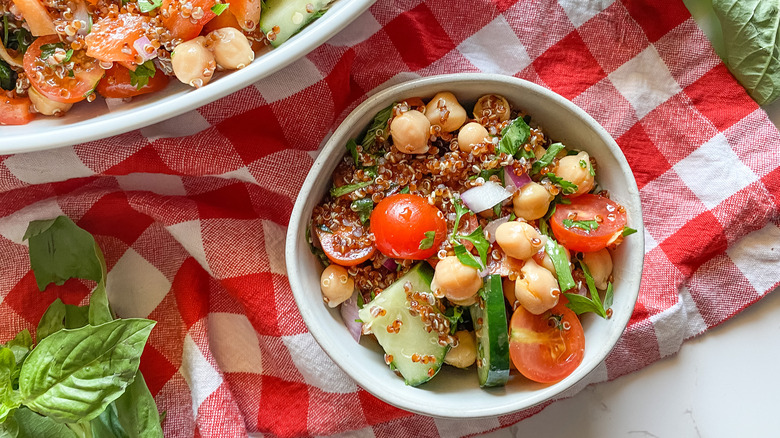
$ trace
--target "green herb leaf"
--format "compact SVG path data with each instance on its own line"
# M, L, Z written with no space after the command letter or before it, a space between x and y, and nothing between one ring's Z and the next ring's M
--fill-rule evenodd
M723 57L729 69L747 90L751 97L760 105L765 105L777 99L780 95L780 18L777 2L757 0L712 0L712 7L720 22L725 47Z
M614 297L613 284L612 282L609 282L606 291L603 306L606 310L612 307Z
M491 176L495 175L498 176L500 181L502 185L505 185L504 176L504 172L503 168L499 167L500 168L489 169L485 169L481 170L478 176L483 178L486 181L490 180Z
M151 11L161 6L162 4L162 0L137 0L137 3L141 12L146 13Z
M580 261L580 266L582 269L591 297L589 298L576 294L563 294L571 301L566 305L578 315L587 312L593 312L605 319L607 319L607 315L594 281L586 264L582 261ZM610 296L610 302L612 299Z
M633 234L637 232L637 230L629 227L624 227L622 232L622 236L627 236Z
M31 266L33 270L39 290L43 291L50 282L61 286L67 279L74 278L87 279L99 282L104 281L106 269L102 253L90 233L80 228L66 216L61 216L50 220L32 221L29 225L23 238L29 241L29 253Z
M72 56L74 52L73 49L68 49L66 52L66 56L63 62L66 63L70 61Z
M490 248L490 244L484 236L483 228L479 225L473 232L468 235L456 235L454 238L461 241L464 240L471 242L477 250L478 253L483 266L487 266L487 252ZM478 268L482 270L482 267Z
M356 200L351 203L350 208L354 211L358 213L360 219L362 224L366 224L370 218L372 212L374 207L374 204L371 198L362 198Z
M101 281L91 294L88 309L88 323L91 325L99 325L114 320L114 318L108 300L105 287Z
M401 189L399 193L403 194L407 194L410 193L410 189L409 186L405 186L405 187Z
M547 241L545 247L545 251L550 258L554 266L561 291L569 290L577 286L573 279L569 265L569 261L566 255L566 250L548 234ZM543 234L547 234L547 222L542 220L540 223L540 230L543 225L544 227Z
M17 365L15 356L11 349L2 347L0 350L0 423L4 422L8 416L12 413L14 409L18 408L21 404L20 398L17 391L14 391L13 387L14 377L16 373Z
M96 417L113 401L120 397L137 373L142 351L155 322L143 319L124 319L112 321L98 326L87 326L72 330L61 330L45 338L30 354L22 367L19 383L23 403L31 409L58 422L71 422L90 421Z
M73 431L67 425L59 423L48 417L42 416L26 408L21 408L15 411L14 419L18 426L18 438L36 437L57 438L81 438Z
M211 9L217 16L221 15L223 12L229 8L229 3L225 3L221 4L215 4Z
M56 332L65 328L64 321L66 313L66 306L58 297L47 309L39 322L36 332L37 343L39 343L48 336Z
M430 249L433 245L435 237L435 231L428 231L423 234L427 237L421 240L419 247L420 250Z
M34 38L30 32L26 29L20 27L8 36L8 29L6 21L7 16L4 16L4 20L6 35L4 41L4 46L8 49L14 50L23 55L25 54L27 50L34 40Z
M89 324L88 319L89 309L85 306L78 306L65 304L65 329L75 329L83 327Z
M461 200L458 198L453 198L452 203L456 213L456 218L454 222L453 229L453 235L451 239L452 243L456 243L455 235L458 231L461 218L466 214L467 214L471 211L467 207L463 206Z
M312 228L307 226L305 236L311 252L318 258L324 267L330 266L330 261L322 249L318 248L314 246L312 238L310 228Z
M577 185L564 179L559 177L552 172L548 172L545 176L550 179L552 183L557 185L561 188L561 192L565 195L570 195L576 193L578 189Z
M479 261L461 244L453 245L454 252L458 259L463 265L471 267L477 270L481 270L482 268Z
M338 187L332 187L329 194L333 197L339 197L347 194L357 190L361 188L369 186L373 182L369 181L364 182L345 185Z
M17 77L17 73L4 61L0 58L0 88L9 91L15 89L16 85Z
M160 417L154 400L140 370L132 382L121 396L114 402L112 411L115 410L117 420L129 438L162 438L163 436Z
M135 86L139 90L148 84L150 78L154 77L156 73L156 68L152 60L148 60L142 64L138 65L135 71L129 71L131 85Z
M552 143L548 148L544 155L533 163L530 173L530 175L535 175L545 167L549 166L560 151L566 147L561 143Z
M29 331L26 329L18 333L16 337L5 344L5 347L11 350L15 357L17 365L21 366L21 365L33 347L33 342L32 337Z
M46 62L49 57L55 53L57 49L62 49L64 52L65 48L64 43L53 43L45 44L40 47L41 50L40 59Z
M569 228L576 227L589 232L598 229L598 222L594 220L581 220L583 221L577 220L577 221L570 219L564 219L563 222L564 227Z
M361 168L361 164L359 160L359 155L357 151L357 145L354 139L349 139L346 145L346 148L352 157L356 168L360 169Z
M529 159L534 158L533 151L527 151L522 147L528 140L530 136L530 128L523 118L518 117L514 120L501 131L502 138L499 142L498 151L514 156L517 158L523 157Z
M395 103L381 110L376 114L363 139L362 144L364 151L374 151L376 144L376 139L380 138L383 142L387 140L389 133L388 121L392 115L392 111L395 104Z
M446 309L444 313L444 317L449 320L450 326L450 334L456 334L458 324L463 321L463 307L456 305Z

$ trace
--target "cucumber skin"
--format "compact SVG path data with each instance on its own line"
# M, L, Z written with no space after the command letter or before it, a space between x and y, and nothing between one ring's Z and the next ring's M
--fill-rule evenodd
M312 21L314 15L321 11L331 3L331 0L267 0L265 3L266 8L262 11L259 25L266 36L275 26L279 26L280 31L274 40L270 42L273 47L277 47L286 41L306 26ZM292 22L292 15L296 12L302 13L302 22L296 24ZM314 7L311 13L306 12L306 4L310 4Z
M500 275L491 275L486 277L479 302L469 307L477 338L478 360L478 374L481 387L487 387L504 386L508 380L509 374L509 346L508 327L501 279ZM483 322L480 326L477 321L481 318Z
M433 275L433 270L425 261L417 265L378 295L375 299L365 305L359 312L360 319L366 323L370 322L375 335L386 354L393 356L392 367L400 372L406 384L410 386L417 386L428 381L436 375L440 370L449 347L442 347L437 344L438 336L435 331L429 333L425 331L421 319L410 315L403 285L410 280L418 292L430 292L430 285ZM413 363L410 358L412 354L408 351L415 342L426 345L430 350L414 349L419 354L433 355L437 360L432 364ZM402 319L403 325L400 332L396 334L388 334L385 329L386 325L396 319ZM386 315L373 318L370 310L373 305L379 305L387 311ZM403 300L403 306L387 307L384 303ZM434 371L432 376L427 373L431 367ZM396 294L403 294L403 298L396 296Z

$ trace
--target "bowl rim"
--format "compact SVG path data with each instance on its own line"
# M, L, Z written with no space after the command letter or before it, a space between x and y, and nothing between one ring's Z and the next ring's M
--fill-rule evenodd
M423 77L396 84L378 92L361 103L342 121L321 149L302 186L293 209L286 236L285 258L288 277L296 304L308 330L331 360L362 388L389 404L414 413L441 418L473 419L500 416L527 409L562 395L570 388L575 387L603 363L626 329L638 297L645 254L644 226L638 188L634 176L622 151L608 132L594 119L582 109L564 97L535 83L515 77L488 73L460 73ZM354 375L341 365L341 359L331 354L337 342L318 329L319 323L304 293L300 275L288 275L295 272L299 242L303 237L301 231L308 221L302 214L309 194L315 187L316 179L334 149L343 147L342 141L353 126L367 112L375 113L389 104L396 95L432 85L440 86L441 91L460 83L472 83L476 81L503 84L518 87L526 92L535 93L560 105L584 121L603 141L620 166L620 170L626 175L627 190L635 205L636 218L632 217L632 224L637 230L635 266L627 267L641 274L634 288L620 291L631 303L631 311L613 317L612 321L620 325L622 329L612 331L607 339L594 354L602 359L585 368L582 363L574 373L562 381L539 389L523 403L509 404L498 403L493 407L454 413L445 408L420 404L412 400L399 400L390 398L374 384L375 379L365 375ZM561 382L567 383L561 388ZM576 374L576 378L569 379Z
M184 89L164 98L117 113L107 111L92 119L56 126L49 129L42 128L23 133L13 132L19 127L0 125L0 155L13 154L58 148L110 137L158 123L200 107L246 87L290 65L327 41L368 9L377 0L337 0L330 9L339 13L324 15L280 46L263 54L244 69L232 71L199 89ZM35 121L27 125L28 130Z

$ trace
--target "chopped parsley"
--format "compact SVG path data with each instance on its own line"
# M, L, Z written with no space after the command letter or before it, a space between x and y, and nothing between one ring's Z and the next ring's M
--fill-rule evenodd
M363 198L355 200L351 203L350 208L354 211L358 213L360 219L362 224L366 224L369 219L374 207L373 201L369 198Z
M158 8L162 5L162 0L138 0L137 3L141 12L146 13Z
M150 78L154 77L156 73L156 69L154 64L152 60L148 60L142 64L138 65L135 71L129 71L131 85L134 85L139 90L148 84Z
M629 227L624 227L622 232L622 236L627 236L633 234L637 232L637 230Z
M552 162L556 156L561 150L565 149L565 146L561 143L555 143L550 145L544 155L533 163L530 173L530 175L534 175L541 171L545 167L549 166Z
M371 181L368 181L360 183L350 184L338 187L332 187L329 194L333 197L339 197L352 192L359 189L367 186L371 184Z
M433 245L435 237L435 231L428 231L424 233L426 237L425 238L421 240L419 247L420 250L430 249Z
M481 270L482 267L478 260L461 244L458 244L453 246L454 251L457 258L463 265L471 267L477 270Z
M400 191L401 194L406 194L410 193L410 189L409 186L404 186Z
M487 253L490 247L490 243L485 239L483 230L481 226L478 226L473 232L468 235L453 235L454 239L461 241L465 240L471 242L477 250L482 264L478 269L481 269L486 266L487 260Z
M392 114L393 107L395 106L395 102L393 104L379 111L375 116L363 139L362 144L364 150L373 150L376 142L377 137L381 138L383 141L387 139L389 133L388 122Z
M551 172L547 172L546 176L553 184L557 185L561 188L561 192L565 195L570 195L576 193L578 189L577 185L558 176Z
M523 119L518 117L510 124L505 127L501 132L501 139L498 146L498 152L502 152L516 157L530 159L534 157L533 151L526 150L523 146L528 140L530 136L530 127Z
M229 5L230 4L223 4L218 3L213 6L212 5L211 11L215 13L217 16L221 15L224 11L228 9Z
M564 219L563 222L564 227L569 228L576 227L589 232L597 229L599 225L597 221L593 220L587 220L577 221L570 219Z
M41 59L46 62L50 57L56 53L57 49L61 49L65 52L65 44L61 43L53 43L45 44L40 47L41 51L40 58ZM72 50L71 53L72 55Z

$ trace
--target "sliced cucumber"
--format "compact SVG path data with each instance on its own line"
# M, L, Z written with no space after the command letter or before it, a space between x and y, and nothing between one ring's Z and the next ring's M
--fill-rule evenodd
M260 22L260 26L263 32L267 35L272 32L273 39L269 39L272 46L277 47L315 19L325 10L332 0L266 0L262 12ZM275 26L279 28L274 30Z
M385 359L389 365L400 373L407 385L416 386L430 380L440 369L449 346L441 346L438 342L438 334L436 330L428 332L420 316L410 313L410 300L404 288L407 281L411 284L413 293L420 293L433 298L430 286L434 271L426 262L422 262L379 294L374 300L365 304L359 312L359 317L364 323L364 327L373 332L386 354ZM416 300L419 304L436 313L440 312L424 300Z
M501 279L500 275L490 275L485 278L484 288L480 291L480 298L476 304L469 307L477 339L477 362L479 382L481 387L504 386L509 378L509 350L508 327Z

